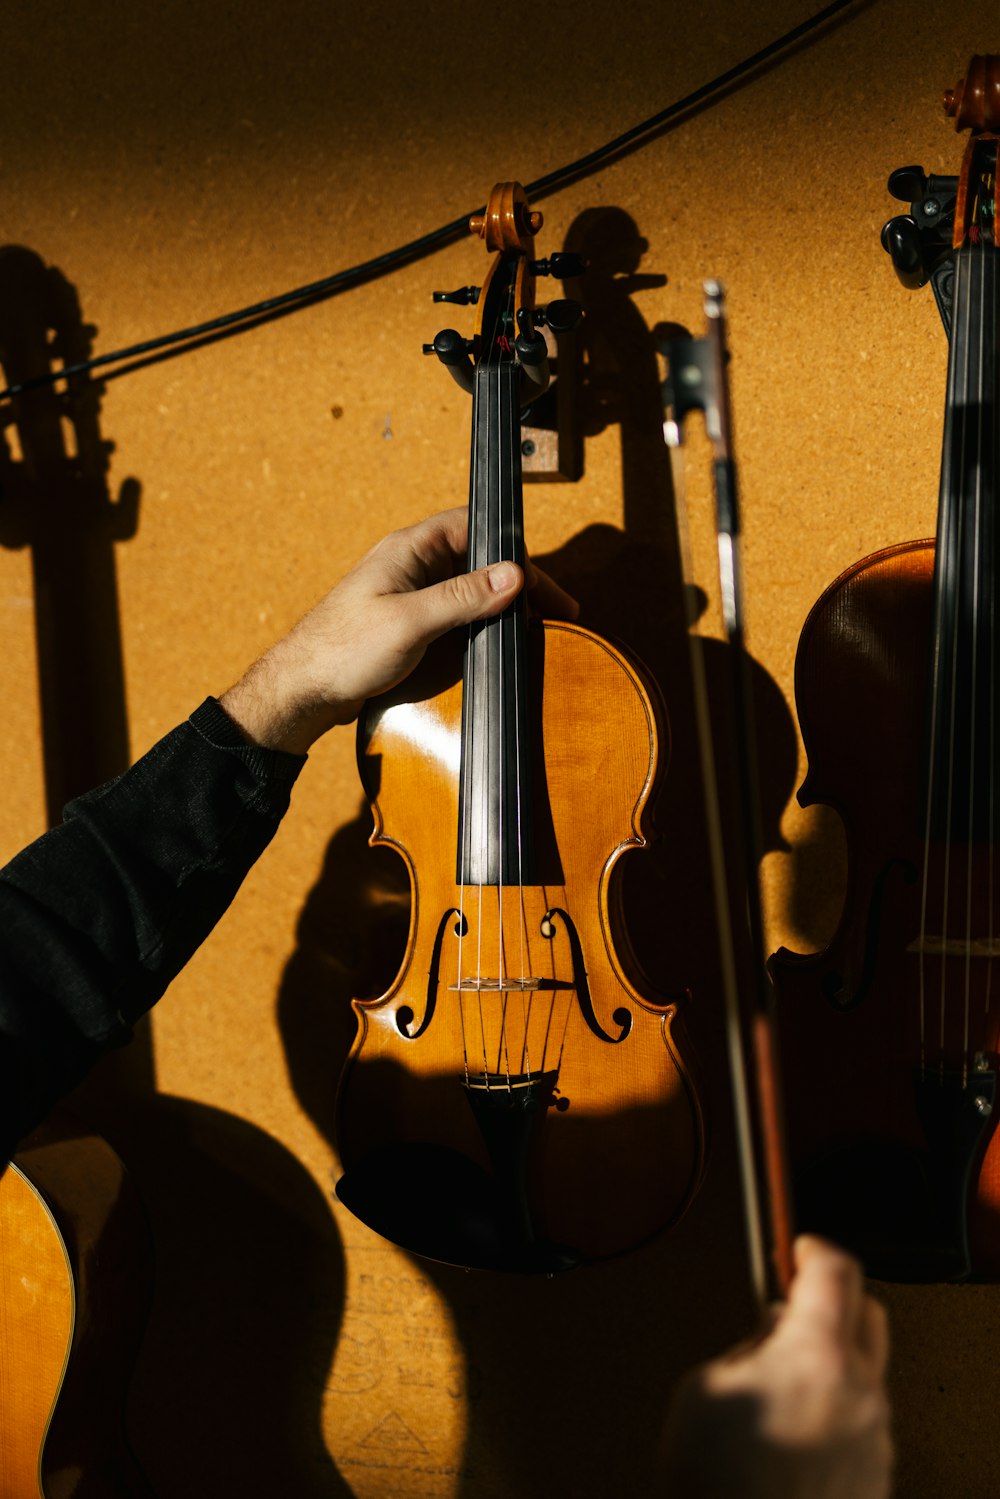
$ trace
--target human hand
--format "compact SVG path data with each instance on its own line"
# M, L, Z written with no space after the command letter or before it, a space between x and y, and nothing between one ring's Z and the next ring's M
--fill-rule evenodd
M885 1378L888 1355L888 1332L884 1308L865 1294L859 1265L852 1257L820 1239L801 1237L796 1242L796 1272L786 1304L776 1310L774 1325L759 1342L709 1363L683 1380L670 1412L667 1434L669 1499L860 1499L886 1499L890 1492L892 1448Z
M413 670L432 641L454 627L499 614L513 601L525 581L522 570L510 561L466 574L467 511L463 508L446 511L385 537L219 700L224 709L252 742L303 754L328 728L354 720L366 699L392 688ZM528 562L528 589L543 612L572 619L579 610L574 600Z

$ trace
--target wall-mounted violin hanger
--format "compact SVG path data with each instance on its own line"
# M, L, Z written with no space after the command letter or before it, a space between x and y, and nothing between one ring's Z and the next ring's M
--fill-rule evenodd
M893 196L911 205L909 214L892 217L882 229L881 243L890 256L900 281L908 289L919 289L930 282L947 335L951 337L955 244L955 219L960 177L927 175L921 165L898 168L889 176L888 189ZM995 58L979 55L973 57L965 77L943 95L944 112L955 120L956 130L970 129L979 133L994 129L997 109L998 77Z
M521 364L521 472L524 481L576 480L582 475L583 455L579 415L580 364L576 334L583 314L579 303L559 297L540 307L520 311L517 331L511 328L511 344ZM436 355L462 389L472 393L474 380L473 341L451 328L444 328L422 352ZM585 262L579 255L557 252L545 258L528 261L528 268L534 277L555 277L563 282L584 274ZM469 219L469 231L484 239L490 252L500 249L490 211ZM478 305L481 287L467 286L448 292L433 292L434 303ZM517 202L511 211L523 213L522 233L533 237L542 226L542 214Z

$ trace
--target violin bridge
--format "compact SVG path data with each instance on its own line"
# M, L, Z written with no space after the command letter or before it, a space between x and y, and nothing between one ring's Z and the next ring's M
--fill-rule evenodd
M921 938L914 939L907 947L907 952L928 956L985 957L990 958L1000 955L1000 938L950 938L935 934L926 934Z
M573 990L576 986L574 982L532 977L508 977L500 978L471 976L447 987L454 992L480 992L511 993L543 990L547 991L566 990Z

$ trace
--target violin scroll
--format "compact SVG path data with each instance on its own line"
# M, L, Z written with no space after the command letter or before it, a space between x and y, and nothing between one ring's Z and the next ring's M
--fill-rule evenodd
M996 141L1000 128L1000 55L974 55L963 78L943 95L945 112L956 121L956 129L972 132L959 176L928 176L920 166L899 167L889 178L889 193L910 204L910 213L889 219L882 231L882 247L889 253L900 282L908 289L918 289L930 281L946 331L951 335L954 261L953 252L968 242L994 242Z
M523 187L518 182L504 182L496 185L491 191L484 214L471 217L469 221L470 232L484 239L487 251L491 253L519 252L529 254L532 248L531 241L542 227L543 219L541 212L531 209Z
M1000 129L1000 55L977 55L972 57L965 76L960 78L956 87L945 91L943 101L946 114L955 120L956 131L970 129L974 132L994 132Z
M556 253L546 259L533 259L533 238L542 224L542 214L531 209L523 186L516 182L502 182L493 187L484 212L469 219L470 232L479 236L494 259L481 287L465 286L450 292L435 292L433 300L477 307L474 335L468 340L452 329L442 330L422 351L436 355L462 389L472 393L476 366L498 353L519 364L520 377L517 395L521 410L526 410L548 390L553 374L549 362L556 346L540 330L547 329L556 335L572 332L583 316L579 303L558 298L539 308L535 302L535 275L580 275L585 265L579 256Z

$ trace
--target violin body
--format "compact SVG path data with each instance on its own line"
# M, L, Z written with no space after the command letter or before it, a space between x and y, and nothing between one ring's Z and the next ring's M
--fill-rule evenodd
M847 837L848 885L838 928L827 948L804 956L782 948L770 961L779 1003L788 1138L796 1170L797 1217L801 1226L847 1241L885 1272L886 1242L917 1237L927 1202L924 1137L912 1084L920 1063L920 1040L912 998L916 985L916 954L907 952L919 925L920 831L917 816L921 770L924 675L931 626L933 543L925 541L891 547L856 564L831 585L812 609L801 636L796 662L796 705L810 769L797 798L804 807L822 802L838 811Z
M337 1192L352 1210L386 1236L434 1259L508 1269L549 1271L630 1248L666 1226L680 1214L700 1178L703 1151L700 1109L678 1045L678 1007L642 988L621 921L617 869L622 856L646 843L642 824L666 746L662 708L646 675L607 642L573 625L534 622L528 631L535 748L532 788L535 882L470 891L456 884L455 853L462 718L461 641L442 641L415 677L366 708L358 741L361 769L377 823L372 842L394 847L409 867L412 899L408 949L399 975L385 996L354 1003L360 1029L341 1083L337 1140L346 1172ZM462 987L458 975L482 974Z
M151 1499L152 1493L128 1445L123 1424L127 1383L139 1346L152 1288L151 1245L142 1209L120 1161L107 1143L65 1117L56 1116L28 1138L0 1178L0 1312L4 1329L0 1365L0 1499Z
M826 949L804 956L781 949L771 961L780 1001L788 1133L797 1166L797 1204L801 1226L848 1241L884 1279L942 1279L1000 1275L1000 1243L992 1226L1000 1209L1000 1137L996 1132L994 1064L1000 1052L1000 995L992 991L991 958L927 930L921 944L921 906L951 912L947 930L990 931L992 841L927 845L919 817L925 764L925 671L932 633L934 543L924 540L888 548L851 567L820 598L803 629L796 666L796 701L810 768L798 797L803 806L826 803L841 815L848 844L848 886L838 929ZM965 991L977 1048L969 1065Z

